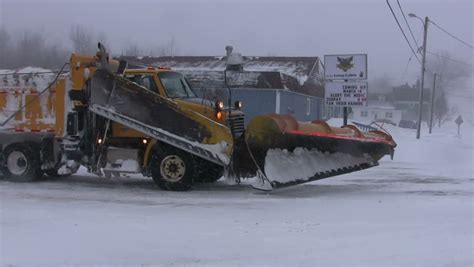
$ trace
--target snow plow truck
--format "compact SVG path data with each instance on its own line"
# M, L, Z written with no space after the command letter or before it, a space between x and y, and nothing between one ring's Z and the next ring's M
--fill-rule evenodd
M241 102L210 101L198 97L182 74L167 68L154 68L128 69L125 61L112 59L103 46L99 44L97 55L83 55L72 53L70 60L58 73L50 74L47 84L39 73L3 73L3 83L0 87L0 129L0 176L11 181L25 182L40 179L43 175L54 176L68 176L74 174L80 166L85 166L89 172L102 176L113 176L125 173L139 173L152 178L161 189L178 191L189 190L195 183L216 181L224 175L238 182L245 178L252 178L252 187L261 190L269 190L303 183L377 166L379 159L386 155L393 155L396 144L390 135L383 131L364 132L352 125L331 128L325 121L301 122L288 115L272 114L256 116L245 126Z

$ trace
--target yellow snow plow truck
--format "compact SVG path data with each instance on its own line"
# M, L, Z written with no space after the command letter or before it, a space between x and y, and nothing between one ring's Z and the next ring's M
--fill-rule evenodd
M101 44L96 55L72 54L70 60L58 74L36 72L26 73L3 73L3 83L0 87L0 176L11 181L32 181L40 178L45 174L52 176L67 176L75 173L82 164L90 172L98 175L113 176L123 173L140 173L146 176L151 176L158 186L167 190L188 190L197 182L213 182L225 175L240 183L242 178L252 178L252 186L257 189L268 190L308 182L375 166L384 155L393 155L396 144L388 133L380 131L363 132L351 124L340 128L330 126L323 121L300 122L287 115L270 114L254 117L245 128L244 114L240 109L242 105L238 100L232 107L230 98L227 106L221 101L212 102L198 97L182 74L166 68L127 69L127 62L112 59Z

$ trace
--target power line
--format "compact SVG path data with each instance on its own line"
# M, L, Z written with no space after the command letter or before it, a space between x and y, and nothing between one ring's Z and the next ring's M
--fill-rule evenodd
M408 22L404 12L400 3L399 0L397 0L398 5L400 10L402 14L409 31L413 40L415 43L417 50L418 52L419 47L420 47L417 42L415 37L414 36L414 35Z
M474 47L470 44L464 41L450 33L446 30L441 27L433 21L431 20L429 20L432 24L445 33L454 39L458 41L471 48L472 49L474 49Z
M395 20L405 39L413 54L419 63L421 64L421 62L417 56L416 53L408 39L395 14L389 2L389 0L386 0L386 2L392 14L395 19Z
M410 63L412 59L413 55L410 55L410 56L407 63L404 71L401 77L401 81L402 80L405 78L406 74L407 71Z

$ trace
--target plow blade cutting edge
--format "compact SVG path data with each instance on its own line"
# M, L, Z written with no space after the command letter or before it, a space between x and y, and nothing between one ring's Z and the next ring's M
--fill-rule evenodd
M238 141L235 152L237 160L235 164L236 172L243 176L259 176L258 183L252 185L255 189L264 190L270 190L308 182L365 169L378 165L378 160L385 155L393 155L396 144L390 135L384 132L378 131L363 133L354 126L350 125L339 128L331 127L324 121L317 121L309 123L299 122L289 115L268 115L255 117L247 126L245 140Z

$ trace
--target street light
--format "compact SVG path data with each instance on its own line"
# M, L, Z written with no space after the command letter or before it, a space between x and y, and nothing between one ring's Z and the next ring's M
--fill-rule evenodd
M423 23L424 23L422 19L415 14L413 13L409 13L408 16L413 18L417 18Z
M424 21L419 17L413 13L409 13L408 16L412 18L417 18L422 22L424 29L424 34L422 50L423 54L422 55L421 78L421 81L419 99L418 117L417 126L417 131L416 138L420 140L420 134L422 115L423 98L424 80L425 69L427 41L427 34L429 18L427 17L426 16Z

